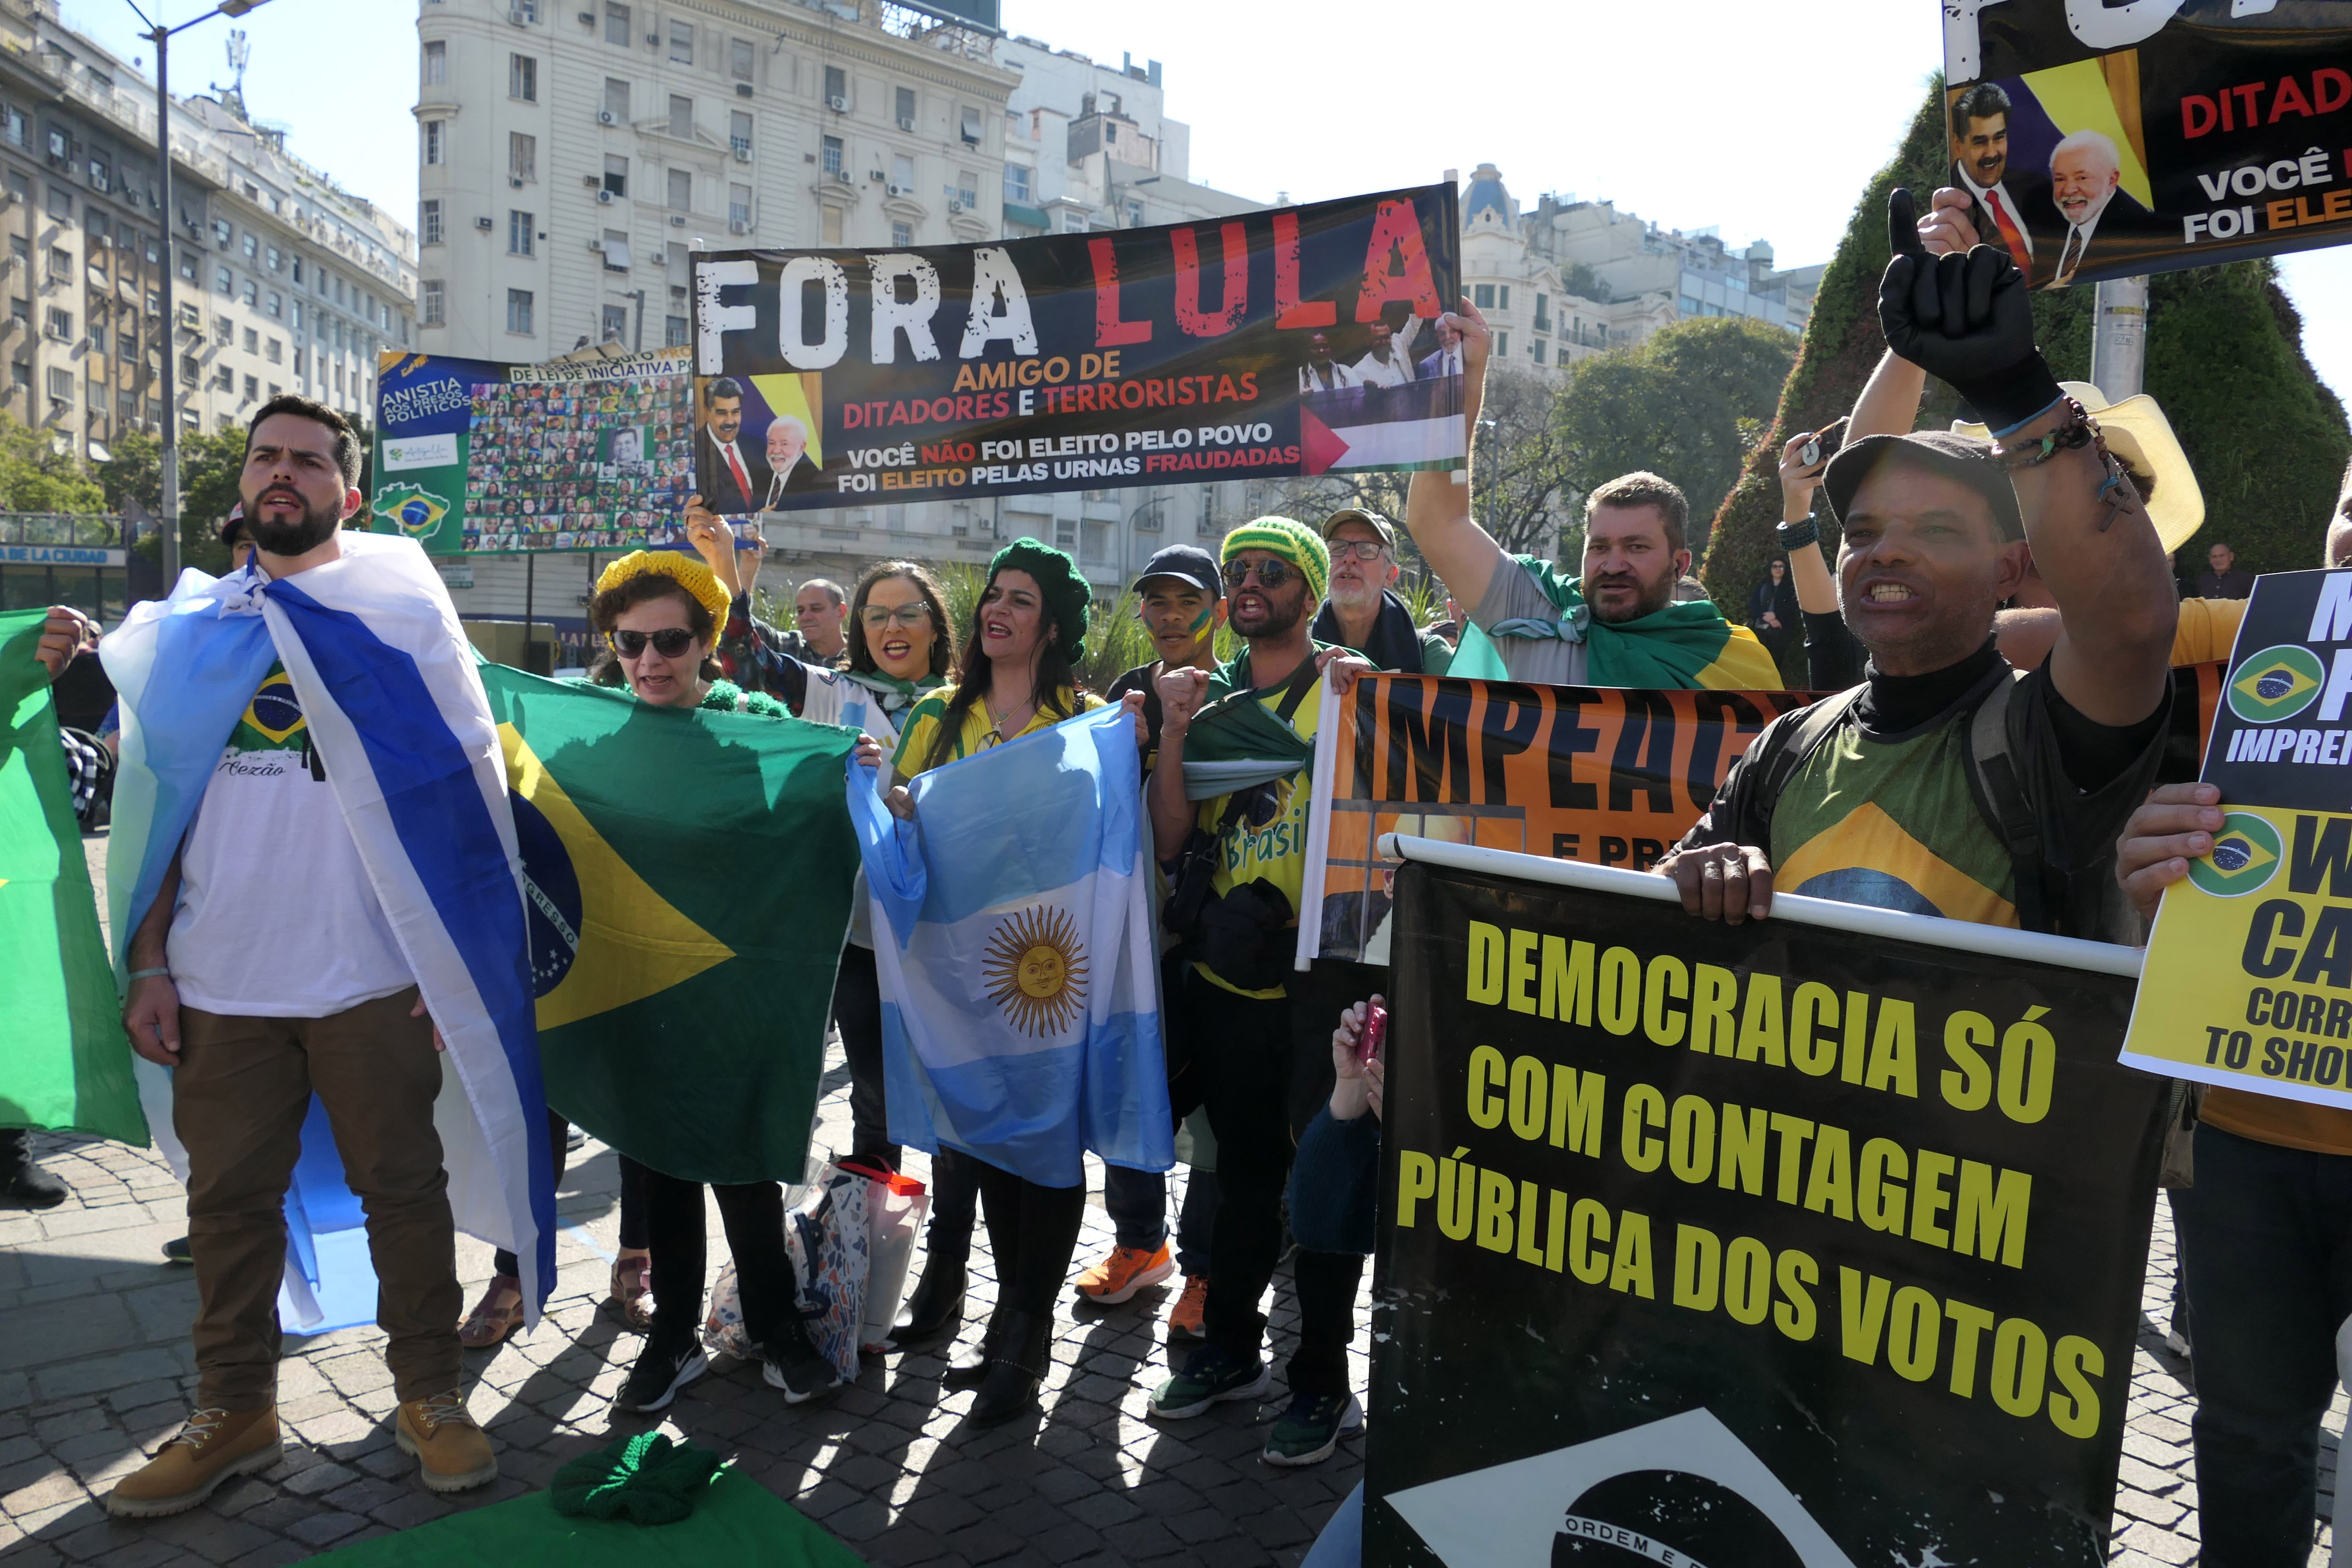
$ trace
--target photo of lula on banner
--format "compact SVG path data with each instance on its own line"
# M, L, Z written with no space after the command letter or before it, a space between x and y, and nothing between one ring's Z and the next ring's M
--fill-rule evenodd
M2200 778L2220 787L2224 821L2210 855L2189 862L2189 879L2167 889L2149 939L2148 958L2121 1059L2172 1077L2352 1110L2352 569L2268 574L2258 578L2242 624Z
M1451 184L1258 212L1202 223L889 251L739 251L696 257L695 480L712 509L726 514L1356 470L1461 467L1465 454L1461 356L1437 318L1461 301L1456 193Z

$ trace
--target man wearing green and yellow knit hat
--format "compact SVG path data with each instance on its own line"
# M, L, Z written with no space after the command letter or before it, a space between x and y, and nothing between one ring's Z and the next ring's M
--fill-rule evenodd
M1687 504L1680 489L1654 473L1629 473L1595 489L1588 499L1585 547L1580 574L1572 578L1535 557L1509 555L1472 519L1466 470L1418 472L1409 487L1406 528L1470 622L1447 673L1539 684L1653 688L1774 689L1783 684L1769 650L1747 628L1731 626L1709 601L1675 602L1674 587L1688 567ZM1478 310L1465 300L1460 312L1442 319L1461 332L1470 427L1475 428L1491 335Z
M1279 1258L1281 1199L1293 1150L1293 1065L1328 1058L1331 1010L1290 984L1305 868L1312 740L1319 719L1323 668L1346 651L1315 644L1308 625L1329 581L1329 553L1316 531L1286 518L1259 517L1224 539L1221 569L1233 626L1248 646L1216 674L1183 668L1160 676L1161 748L1148 788L1157 853L1171 875L1166 925L1182 940L1183 982L1171 1000L1171 1097L1179 1115L1202 1104L1217 1140L1217 1194L1202 1346L1151 1395L1150 1414L1164 1420L1200 1415L1220 1401L1256 1397L1271 1381L1262 1356L1265 1321L1257 1309ZM1292 1400L1270 1436L1265 1456L1276 1464L1308 1463L1324 1457L1361 1415L1349 1390L1347 1354L1360 1258L1301 1252L1297 1262L1301 1337L1286 1371Z

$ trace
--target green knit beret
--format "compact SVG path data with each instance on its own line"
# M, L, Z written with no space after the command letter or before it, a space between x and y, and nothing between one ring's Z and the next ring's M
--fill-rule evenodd
M1055 647L1068 663L1075 666L1084 658L1084 638L1088 628L1091 589L1069 554L1025 536L1001 549L990 562L989 582L992 585L999 574L1007 568L1024 571L1037 582L1045 610L1055 626Z
M1297 568L1307 580L1311 602L1324 598L1329 576L1329 554L1326 543L1314 530L1297 521L1278 516L1262 516L1236 528L1224 538L1220 563L1230 563L1240 551L1257 549L1275 554Z

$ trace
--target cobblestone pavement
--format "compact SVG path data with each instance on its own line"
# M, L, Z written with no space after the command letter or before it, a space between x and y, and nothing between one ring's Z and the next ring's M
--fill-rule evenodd
M46 1214L0 1210L0 1556L10 1568L93 1562L115 1568L203 1563L278 1564L543 1486L564 1459L649 1423L608 1409L639 1342L602 1303L617 1227L615 1161L599 1143L574 1157L559 1197L561 1276L547 1321L494 1352L472 1354L472 1408L500 1447L502 1479L482 1491L446 1500L424 1492L385 1425L394 1403L373 1327L288 1341L278 1386L289 1451L275 1468L229 1484L191 1514L139 1524L111 1521L93 1500L177 1427L194 1382L186 1334L196 1298L191 1272L162 1261L159 1246L184 1230L182 1192L158 1154L95 1141L42 1135L35 1147L74 1195ZM1360 1438L1311 1470L1274 1470L1257 1458L1277 1404L1235 1404L1172 1427L1148 1422L1143 1400L1168 1362L1163 1288L1115 1309L1065 1307L1043 1418L981 1433L962 1425L972 1395L941 1392L940 1352L868 1363L858 1381L827 1403L788 1410L751 1366L724 1361L662 1414L658 1428L719 1451L878 1564L1293 1564L1360 1473ZM2199 1560L2187 1370L2163 1348L2174 1273L2169 1213L2159 1204L2128 1415L2113 1562L2137 1568ZM845 1074L834 1052L817 1141L836 1147L846 1135ZM490 1272L489 1248L461 1237L458 1258L470 1301ZM1079 1254L1089 1260L1111 1244L1097 1186ZM972 1312L982 1316L992 1289L985 1245L975 1248ZM1292 1320L1286 1280L1276 1280L1276 1350L1286 1353ZM1354 1386L1365 1388L1367 1300L1359 1298ZM2329 1511L2336 1443L2324 1441L2321 1512ZM2340 1393L2328 1428L2341 1432L2347 1406Z

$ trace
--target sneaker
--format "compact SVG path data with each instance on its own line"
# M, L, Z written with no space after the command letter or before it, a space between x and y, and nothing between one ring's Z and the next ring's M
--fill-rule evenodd
M709 1362L698 1343L690 1341L674 1347L650 1342L639 1356L614 1403L618 1410L646 1413L659 1411L670 1404L679 1390L709 1371Z
M492 1446L467 1410L463 1390L453 1390L422 1400L403 1402L396 1412L394 1433L399 1450L420 1460L420 1478L427 1489L436 1493L458 1492L486 1485L498 1478L498 1463Z
M1181 1372L1160 1384L1149 1399L1149 1415L1162 1419L1185 1419L1203 1414L1218 1402L1255 1398L1265 1394L1270 1385L1270 1367L1254 1357L1244 1361L1206 1345L1190 1357Z
M183 1512L199 1506L221 1485L237 1476L264 1470L279 1461L283 1449L273 1407L257 1411L232 1413L215 1408L193 1411L182 1431L163 1446L148 1465L119 1482L102 1501L108 1512L121 1518L154 1518Z
M1075 1285L1079 1295L1100 1305L1117 1305L1129 1300L1139 1290L1168 1279L1175 1271L1169 1245L1164 1240L1154 1249L1117 1247L1105 1260L1089 1268L1077 1278Z
M1204 1275L1186 1275L1182 1292L1169 1315L1170 1337L1194 1340L1202 1339L1209 1278Z
M831 1363L814 1346L802 1325L795 1321L788 1323L773 1344L761 1347L762 1379L768 1385L782 1391L787 1405L799 1405L839 1387L840 1380Z
M30 1209L44 1210L56 1207L64 1203L70 1192L62 1180L37 1164L27 1162L19 1165L13 1173L0 1183L0 1203Z
M184 1236L163 1242L161 1248L163 1255L168 1262L175 1264L193 1265L193 1257L190 1237Z
M1362 1429L1362 1409L1353 1395L1320 1395L1297 1393L1282 1416L1276 1422L1262 1455L1267 1463L1280 1467L1303 1467L1318 1463L1331 1456L1342 1436Z

